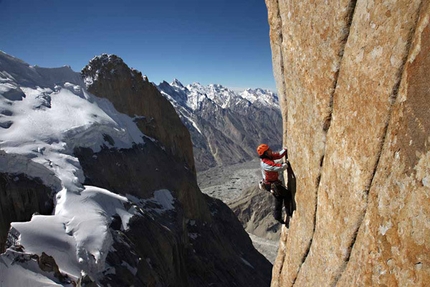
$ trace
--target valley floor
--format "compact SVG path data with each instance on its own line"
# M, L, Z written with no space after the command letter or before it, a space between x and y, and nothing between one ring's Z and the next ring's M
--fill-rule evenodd
M199 186L202 192L213 197L221 200L228 205L232 201L241 196L243 190L252 186L257 185L261 177L259 159L229 166L220 166L204 171L196 173ZM279 240L271 240L260 237L250 233L249 234L255 248L262 254L273 264L276 257L279 244Z
M257 186L261 176L259 160L255 160L228 166L220 166L204 171L196 173L199 186L202 192L223 201L227 204L231 201L239 197L242 193L243 189L254 185Z

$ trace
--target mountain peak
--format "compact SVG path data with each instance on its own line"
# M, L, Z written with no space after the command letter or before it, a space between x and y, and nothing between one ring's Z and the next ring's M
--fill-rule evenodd
M93 57L86 66L82 69L81 73L84 79L85 84L87 89L96 81L101 77L104 78L113 78L115 74L124 74L129 73L133 77L138 76L142 76L140 72L134 69L129 68L127 64L119 57L113 54L107 54L105 53L98 56ZM148 81L145 78L144 81Z
M209 84L209 86L208 87L213 90L222 91L227 91L231 90L227 88L220 84Z
M113 54L111 54L103 53L103 54L96 56L92 57L94 58L90 60L90 64L93 62L100 62L105 64L109 62L123 62L123 60L119 57Z
M175 78L171 84L169 85L181 88L185 87L183 85L179 80Z
M203 88L204 87L201 83L197 82L193 82L193 83L188 86L190 86L196 88Z

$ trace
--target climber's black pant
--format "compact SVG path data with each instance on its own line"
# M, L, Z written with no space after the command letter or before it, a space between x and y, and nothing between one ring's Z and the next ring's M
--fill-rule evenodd
M283 204L285 207L287 216L292 216L293 210L294 212L294 207L292 195L291 193L288 189L283 186L281 182L276 182L271 184L271 188L274 192L275 202L275 206L273 214L275 220L280 221L282 220L282 210Z

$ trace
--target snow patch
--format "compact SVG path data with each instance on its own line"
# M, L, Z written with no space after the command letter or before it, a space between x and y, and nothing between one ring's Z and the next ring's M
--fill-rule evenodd
M132 202L138 206L141 210L150 212L153 211L156 213L161 215L165 212L175 209L174 204L175 199L170 191L166 189L162 189L154 192L154 196L150 198L146 199L140 199L132 195L128 194L127 195L128 200Z
M135 143L143 143L143 135L131 118L126 115L117 112L108 100L94 97L79 86L66 82L57 92L49 88L38 88L20 87L26 97L20 101L10 105L7 99L0 97L0 109L10 110L8 120L12 123L9 128L2 131L2 137L0 143L0 148L7 153L18 155L7 157L8 164L14 161L13 169L17 171L21 169L31 177L42 177L46 185L52 185L52 180L47 180L46 175L40 175L37 168L30 161L37 163L47 168L59 178L67 189L76 191L80 190L80 183L84 178L78 160L72 156L75 147L89 147L95 152L100 151L102 147L106 146L118 148L130 148ZM1 165L0 171L11 171L11 165ZM106 135L113 139L114 145L110 145L106 140Z
M113 241L109 228L111 222L114 215L120 215L123 230L127 229L129 220L134 215L125 209L128 201L125 197L115 194L107 190L91 186L85 186L83 191L79 194L68 192L64 189L58 193L55 212L53 216L34 215L30 222L17 222L10 224L20 235L17 243L23 245L28 253L40 254L48 250L55 259L57 263L63 271L75 277L81 276L82 272L96 278L98 274L105 269L105 260Z
M158 190L154 192L154 201L161 205L160 212L164 212L169 210L173 210L174 208L174 198L169 190L163 189L162 190Z
M181 115L186 118L190 123L191 121L192 126L201 134L203 134L196 123L195 122L194 120L189 117L185 116L185 115L183 112Z

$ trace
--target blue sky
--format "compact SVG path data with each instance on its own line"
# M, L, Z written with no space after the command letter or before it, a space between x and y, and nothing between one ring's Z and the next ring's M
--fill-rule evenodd
M175 77L185 84L199 82L204 85L215 83L232 88L263 88L275 91L275 83L273 77L267 11L264 0L123 0L119 1L79 0L0 0L0 50L21 59L30 64L45 67L55 67L70 65L74 71L79 71L95 56L104 53L119 55L129 66L140 71L156 84L164 80L171 82Z

